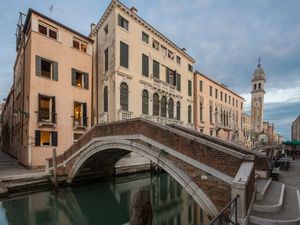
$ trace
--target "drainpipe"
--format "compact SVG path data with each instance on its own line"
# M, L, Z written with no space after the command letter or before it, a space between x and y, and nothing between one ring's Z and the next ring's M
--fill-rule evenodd
M99 41L98 38L98 32L96 28L96 36L97 34L96 39L96 63L95 61L96 65L96 120L98 125L99 121L99 107L98 109L99 103L99 99L98 92L99 94L98 88L99 90L98 78L99 80L98 75L99 75L98 68L98 63L99 65L98 61L99 57L98 49L99 51L98 46Z

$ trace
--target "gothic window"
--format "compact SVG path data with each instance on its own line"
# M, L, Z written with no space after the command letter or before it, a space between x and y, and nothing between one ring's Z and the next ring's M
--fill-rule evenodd
M176 107L176 119L179 120L180 120L181 114L180 115L181 109L181 103L178 101L177 100Z
M104 99L104 112L108 112L108 87L106 86L105 85L103 97Z
M170 98L168 104L168 114L169 118L172 118L173 120L174 116L174 102L172 98Z
M124 110L128 111L128 85L126 83L122 82L120 86L120 105L122 110Z
M153 116L159 116L159 95L156 93L154 93L153 96Z
M257 85L255 83L254 86L254 90L256 90Z
M161 101L161 115L162 117L166 117L167 111L166 113L167 109L167 101L165 96L162 96Z
M188 123L192 123L192 108L189 104L188 109Z
M147 90L143 90L142 95L142 113L145 114L149 114L149 94Z

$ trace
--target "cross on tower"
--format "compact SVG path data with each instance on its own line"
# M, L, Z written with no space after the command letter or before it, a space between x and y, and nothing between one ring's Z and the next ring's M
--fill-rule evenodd
M260 64L261 60L261 56L259 56L258 59L258 66L261 66L261 62Z

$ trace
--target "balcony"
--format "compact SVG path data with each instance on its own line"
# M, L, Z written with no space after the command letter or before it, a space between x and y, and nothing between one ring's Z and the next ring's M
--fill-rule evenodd
M72 119L73 117L73 129L76 130L85 130L88 126L88 117L77 117L73 116Z
M157 89L170 93L175 93L176 87L172 85L160 80L156 78L153 78L153 86Z
M47 110L39 110L41 111L37 111L38 117L38 126L41 127L56 127L56 115L58 115L54 112L51 112Z
M153 116L145 114L141 114L143 115L141 117L151 121L163 124L172 124L183 125L183 121L182 121L175 119L164 117L157 116Z
M127 120L132 118L133 116L133 112L131 112L124 110L120 109L118 112L118 119L121 120Z
M108 123L109 121L109 114L106 112L104 112L100 114L99 119L99 124Z

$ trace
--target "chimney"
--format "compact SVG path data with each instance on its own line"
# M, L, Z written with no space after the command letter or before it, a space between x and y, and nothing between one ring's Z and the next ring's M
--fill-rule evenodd
M180 50L185 51L186 51L186 48L183 48Z
M91 33L92 32L96 25L93 23L91 23L90 26Z
M138 12L138 11L135 7L131 7L130 11L134 13L135 14L139 13Z

